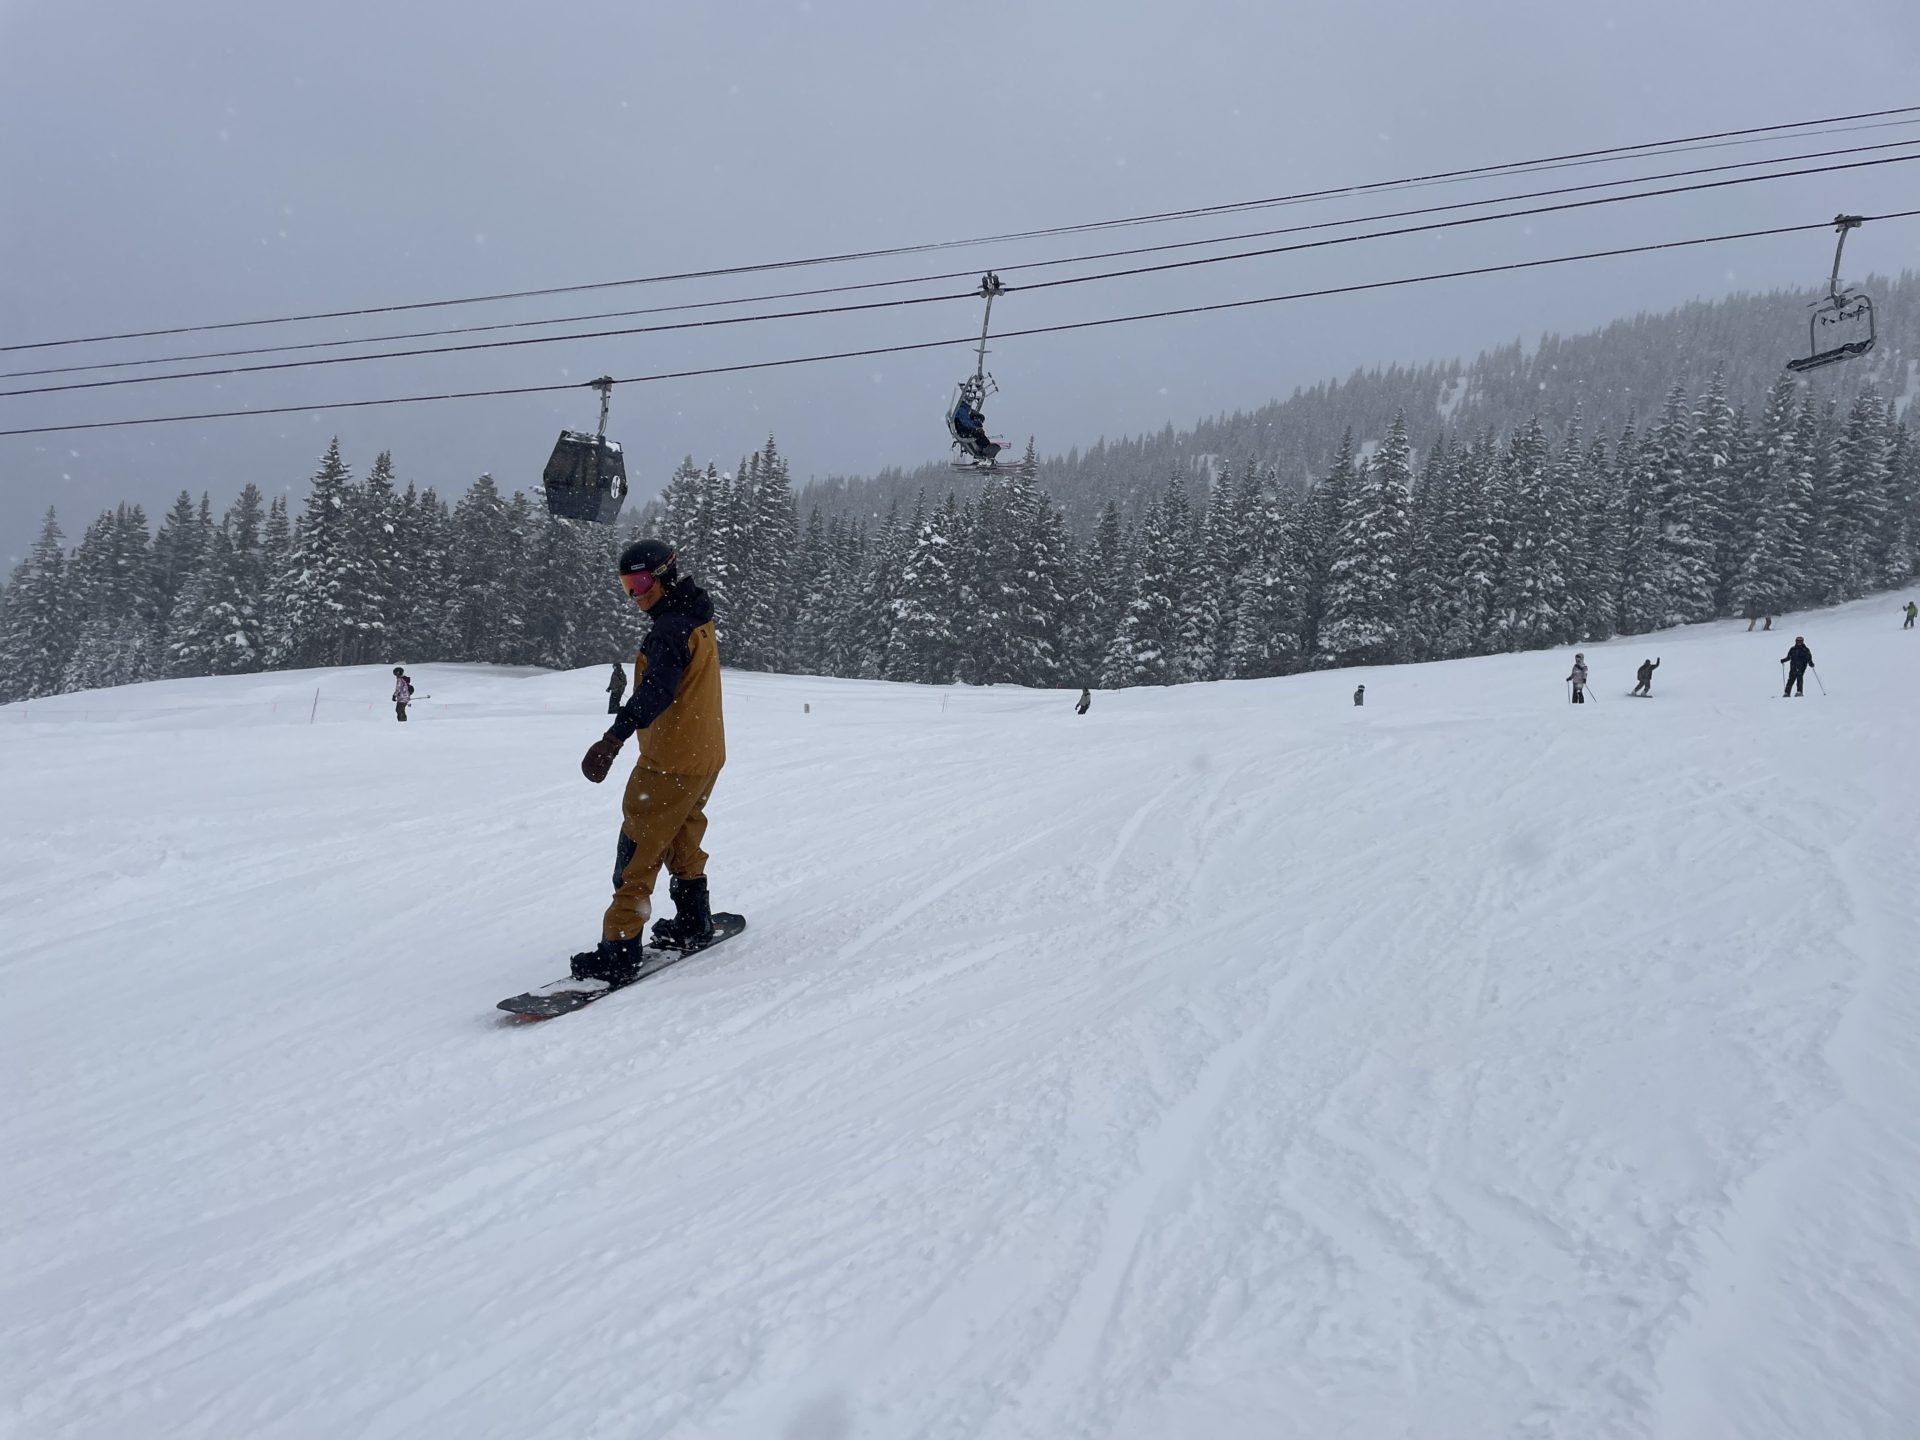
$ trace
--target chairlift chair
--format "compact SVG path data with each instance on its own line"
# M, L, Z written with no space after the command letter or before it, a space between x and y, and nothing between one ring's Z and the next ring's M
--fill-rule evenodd
M1786 361L1788 372L1803 373L1864 355L1873 349L1876 338L1874 309L1871 299L1863 292L1843 291L1838 280L1842 252L1848 232L1864 223L1863 217L1843 214L1835 217L1838 240L1827 295L1813 304L1809 324L1809 353ZM1822 338L1829 342L1823 349Z
M601 395L598 433L562 430L542 475L549 513L561 518L611 525L617 517L629 488L621 444L607 439L605 434L613 380L604 376L590 383Z
M946 424L958 457L952 467L964 471L997 469L996 458L1005 448L1004 442L993 441L985 432L984 405L987 395L998 389L984 367L993 298L1005 292L1005 288L994 272L987 272L976 294L985 299L986 305L974 374L959 383L945 413ZM960 420L964 410L972 416L973 426L963 426Z

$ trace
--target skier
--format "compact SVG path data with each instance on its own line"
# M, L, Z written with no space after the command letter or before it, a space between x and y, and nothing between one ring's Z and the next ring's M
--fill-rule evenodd
M621 665L616 662L612 668L612 673L606 688L609 697L607 714L618 715L627 685L627 676Z
M1571 704L1585 704L1584 691L1588 681L1588 672L1583 653L1576 653L1574 664L1567 680L1572 683Z
M621 985L634 979L643 957L653 886L664 862L677 915L654 924L654 943L686 949L709 942L713 935L703 839L707 824L705 808L725 759L720 667L712 602L705 591L678 571L674 549L659 539L631 543L620 555L618 568L623 586L653 622L636 662L634 689L605 735L588 750L580 766L585 777L597 785L605 779L626 739L642 731L638 759L624 794L612 900L603 919L603 937L597 949L572 957L573 976Z
M1091 702L1090 688L1083 688L1075 707L1075 714L1084 715L1089 710Z
M392 697L395 707L397 720L403 724L407 719L407 710L412 698L414 688L410 679L405 673L403 667L396 666L393 670L395 681Z
M1804 698L1804 679L1806 670L1813 666L1813 658L1802 636L1796 636L1794 645L1781 661L1789 667L1783 698L1797 693L1800 698Z
M1365 685L1358 685L1353 695L1353 703L1355 707L1364 707L1364 701Z
M1650 690L1653 673L1659 666L1660 660L1656 658L1652 660L1643 660L1637 671L1637 683L1631 694L1635 696L1650 696Z
M1904 608L1905 619L1902 629L1911 629L1915 627L1916 616L1920 616L1920 605L1910 600Z

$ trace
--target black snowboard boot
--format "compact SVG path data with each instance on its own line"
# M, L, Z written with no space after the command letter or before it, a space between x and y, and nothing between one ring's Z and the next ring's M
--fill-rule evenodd
M697 948L711 942L713 933L707 877L701 876L688 879L673 877L670 882L669 892L677 910L674 918L658 920L653 927L654 944L683 949Z
M634 981L644 957L644 942L637 937L619 941L602 941L595 950L574 955L571 961L571 977L580 980L601 980L615 987Z

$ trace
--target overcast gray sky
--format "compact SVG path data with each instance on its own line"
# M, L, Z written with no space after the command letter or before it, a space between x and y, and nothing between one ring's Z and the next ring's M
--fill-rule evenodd
M933 4L912 0L557 5L445 0L0 0L0 343L627 277L1063 224L1707 131L1920 102L1920 8L1905 0L1624 0L1614 3L1202 0ZM1831 249L1816 235L1011 342L996 351L993 429L1051 450L1257 404L1361 364L1442 357L1730 290L1819 281ZM335 432L357 472L390 447L401 477L456 493L479 471L532 487L560 426L592 423L593 396L467 401L0 440L0 557L19 553L49 502L73 538L98 507L128 498L157 511L183 485L223 503L247 480L297 494ZM1006 298L995 321L1043 324L1920 203L1920 164L1808 179ZM775 432L802 479L942 457L941 404L971 357L955 349L629 388L616 396L613 426L643 493L684 453L728 465ZM0 401L0 426L585 379L962 335L978 324L972 302L841 317ZM992 265L1500 192L1495 187L1264 213L1230 223L995 246L884 262L306 327L9 356L3 368L394 331L681 302ZM1850 273L1920 265L1920 221L1871 226L1849 243ZM1910 129L1776 147L1778 154L1920 134ZM1752 149L1646 167L1755 158Z

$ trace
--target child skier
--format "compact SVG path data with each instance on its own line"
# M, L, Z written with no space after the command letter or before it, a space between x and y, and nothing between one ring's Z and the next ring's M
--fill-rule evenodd
M1584 691L1588 681L1588 668L1585 662L1583 653L1576 653L1574 664L1567 680L1572 685L1571 704L1585 704Z

